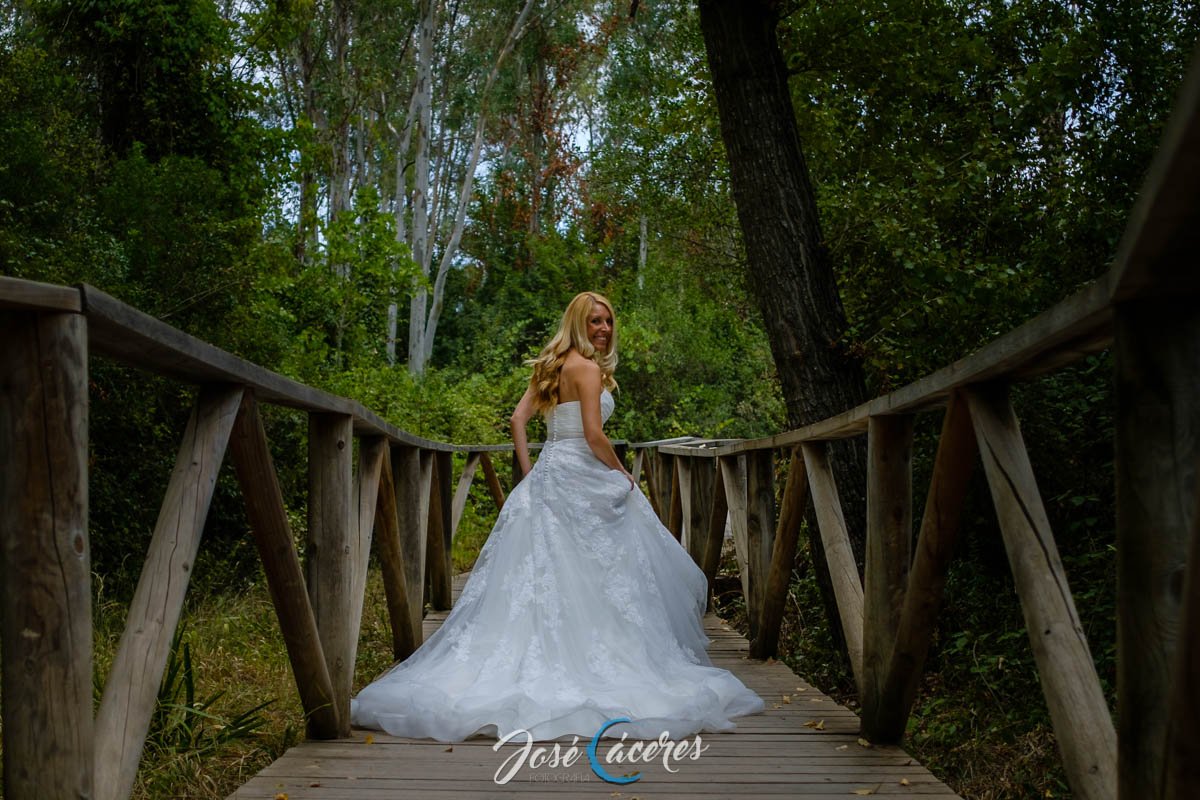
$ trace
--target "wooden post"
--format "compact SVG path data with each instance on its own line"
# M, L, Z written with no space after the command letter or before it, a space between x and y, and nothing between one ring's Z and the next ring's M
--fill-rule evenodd
M768 448L747 453L746 458L747 492L747 535L749 568L753 593L753 601L748 600L750 640L759 638L765 598L765 592L774 542L775 512L773 451Z
M246 391L230 438L230 454L246 505L247 515L264 571L305 714L308 737L314 739L335 739L338 733L332 685L277 476L255 398Z
M450 537L452 542L455 536L468 499L469 493L477 467L481 460L481 452L466 453L466 460L454 493L451 515Z
M862 725L865 737L875 742L881 732L879 722L883 688L906 591L911 553L912 523L912 462L913 417L909 415L871 416L868 421L867 527L864 585Z
M725 491L728 515L743 594L746 605L748 621L753 631L757 633L757 621L753 612L753 598L757 590L753 581L758 577L750 568L751 559L747 521L748 513L748 503L745 473L745 455L718 456L718 466L722 473L722 483Z
M200 392L186 429L127 618L118 651L111 668L96 718L95 791L96 800L116 800L130 796L173 637L177 626L217 477L242 397L242 388L205 387Z
M909 574L896 634L871 733L872 741L895 742L903 736L919 683L941 602L948 568L958 536L961 512L978 453L975 437L965 400L956 392L951 399L945 415L913 563Z
M93 796L92 622L88 528L88 443L87 326L82 315L68 313L40 314L0 311L0 587L3 718L3 796L15 800L85 798Z
M725 491L723 472L719 459L715 459L713 465L713 485L708 522L706 529L707 534L704 558L701 565L707 579L709 589L708 610L712 609L715 587L715 579L719 566L729 515L728 499Z
M681 540L683 520L679 465L680 457L672 456L665 456L666 462L664 466L669 470L669 489L668 520L666 526L676 540Z
M1200 324L1195 294L1181 298L1137 301L1117 306L1115 354L1116 378L1117 540L1119 779L1121 799L1168 797L1166 778L1190 772L1183 797L1195 795L1200 774L1200 736L1194 719L1169 731L1170 721L1182 713L1197 714L1195 674L1175 673L1180 648L1194 647L1196 633L1183 628L1188 548L1197 520L1197 463L1200 457ZM1192 695L1172 696L1172 676L1192 687Z
M687 457L675 457L677 478L679 485L680 513L680 527L679 542L684 549L695 561L696 557L693 533L695 526L691 524L692 508L692 486L693 458Z
M482 466L487 484L498 511L502 509L506 499L500 482L490 457L489 453L483 451L480 455L480 462Z
M452 604L452 577L451 542L449 525L451 518L451 504L452 454L448 451L437 451L432 453L433 463L432 480L429 491L428 542L426 553L426 567L427 587L430 605L435 610L449 610Z
M405 658L415 650L419 642L413 624L414 612L409 606L410 596L396 495L396 483L391 464L390 447L385 451L381 469L378 499L376 507L376 539L392 635L393 657L397 660Z
M308 470L308 534L306 552L307 586L332 684L340 738L350 736L349 705L354 669L353 657L357 632L349 630L354 582L354 548L357 534L353 496L353 432L351 415L311 413L309 417Z
M1038 669L1069 783L1075 795L1088 800L1115 797L1117 745L1115 731L1049 525L1015 415L1005 386L965 390L982 460L988 480Z
M686 516L688 532L688 551L695 561L703 570L710 541L710 511L712 503L715 467L716 463L714 457L697 457L690 460L689 488L685 496L689 507Z
M350 638L349 662L352 676L356 662L358 641L361 635L361 625L369 563L369 559L372 537L379 514L378 508L384 459L390 444L382 435L360 438L359 449L359 467L354 478L354 490L356 498L356 524L355 537L351 543L351 557L352 577L349 606L349 616L346 622Z
M825 442L805 442L801 445L815 511L847 647L847 653L860 695L862 697L864 684L862 672L863 637L863 591L850 543L848 531L838 496L837 487L829 465Z
M392 451L393 470L401 547L401 556L405 574L405 586L407 590L412 640L418 647L423 639L425 568L428 536L429 504L433 460L431 452L408 446L395 446Z
M799 447L793 449L771 556L770 567L766 580L759 634L750 644L750 655L754 658L767 658L777 655L779 634L797 548L798 538L808 494L808 479Z
M645 456L645 451L642 447L635 450L633 466L631 472L635 482L640 482L642 467Z
M644 451L643 463L646 474L647 494L653 510L662 524L666 526L666 518L662 508L658 490L658 482L659 462L655 451Z

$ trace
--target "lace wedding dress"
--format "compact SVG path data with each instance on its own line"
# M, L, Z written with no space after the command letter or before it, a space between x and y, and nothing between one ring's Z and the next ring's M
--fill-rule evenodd
M547 442L531 472L511 492L460 596L441 628L410 656L361 691L351 704L352 723L399 736L461 741L476 733L499 738L524 728L539 742L575 734L590 739L607 720L627 716L632 722L610 726L603 736L654 739L666 732L671 739L734 728L730 718L763 710L764 701L728 671L710 665L702 623L708 589L703 573L659 521L644 495L594 456L583 437L579 401L564 402L547 414ZM615 404L609 391L601 395L602 418L607 421Z

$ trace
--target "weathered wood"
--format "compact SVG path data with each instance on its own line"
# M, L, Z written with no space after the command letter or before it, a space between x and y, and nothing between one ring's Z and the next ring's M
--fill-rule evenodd
M159 687L181 611L220 467L243 394L242 388L208 387L202 389L187 425L113 664L110 670L95 723L95 795L98 800L116 800L130 796Z
M645 449L637 449L635 453L633 465L631 473L635 481L640 483L642 467L645 456Z
M1200 288L1200 276L1195 268L1196 253L1200 251L1200 47L1193 51L1190 67L1177 96L1165 130L1129 218L1111 270L1113 300L1120 302L1134 297L1195 295Z
M359 466L354 479L354 490L357 501L356 526L356 537L351 543L351 565L353 569L353 580L350 598L350 615L346 623L352 638L349 662L353 668L357 659L357 646L361 633L361 624L369 564L369 557L373 535L379 516L379 499L384 487L382 483L383 465L389 445L384 437L375 436L359 439Z
M92 623L88 529L88 378L86 321L78 314L0 312L0 588L0 647L4 656L0 688L3 698L3 795L11 800L86 798L93 796ZM12 279L0 279L0 289L13 291Z
M861 697L864 684L862 673L863 643L863 592L834 478L829 466L825 442L804 442L801 446L812 498L847 647L847 654Z
M490 457L486 451L480 454L480 460L489 490L498 511L502 509L506 499L501 484Z
M867 528L864 580L863 675L862 717L865 737L874 741L881 736L879 723L882 694L908 581L912 532L912 468L913 417L909 415L871 417L868 432Z
M709 516L706 528L706 540L704 557L701 566L707 579L709 590L709 606L712 602L716 575L719 567L720 558L729 516L729 507L724 484L723 471L719 462L714 462L713 479Z
M356 401L334 395L300 383L233 355L125 304L85 283L80 290L88 319L91 353L107 356L128 364L189 383L200 384L226 383L243 385L254 391L259 400L315 413L351 416L356 435L386 435L391 442L438 450L453 450L454 446L415 436L388 423Z
M965 401L959 392L952 396L944 419L914 558L910 572L888 665L878 703L871 737L882 742L897 741L903 736L919 684L943 595L947 572L958 536L960 518L978 452L975 436Z
M1200 512L1194 515L1187 575L1183 587L1182 609L1170 701L1170 715L1166 748L1166 789L1164 797L1168 800L1185 800L1194 796L1196 788L1200 783ZM1200 507L1200 491L1196 491L1194 502Z
M748 562L753 592L752 602L747 598L750 637L752 641L759 637L767 582L774 542L775 524L774 468L772 451L766 450L746 454L747 498L747 528Z
M0 275L0 310L6 310L81 312L82 306L79 289Z
M413 622L414 614L409 605L409 596L396 494L396 483L391 464L390 447L385 452L382 462L376 509L375 530L376 552L378 553L392 636L393 657L398 661L413 653L419 643L419 637L415 636Z
M667 460L665 465L669 470L670 480L668 512L668 520L666 526L676 540L680 540L682 535L683 518L682 507L682 498L679 473L679 457L673 456L664 456Z
M233 429L229 446L230 455L246 505L247 516L263 566L268 586L305 714L308 737L317 740L337 737L337 719L333 705L333 689L278 479L257 404L251 392L245 392Z
M641 777L632 794L667 800L759 800L804 797L827 800L869 793L873 797L956 797L902 749L888 746L862 747L857 742L858 719L778 662L768 663L746 658L748 644L713 613L703 619L704 630L713 642L708 651L715 666L729 670L767 701L764 713L735 719L737 730L722 735L702 735L705 751L699 759L674 762L668 773L659 757L637 762ZM355 731L351 739L332 742L303 742L236 791L229 800L261 800L283 793L312 800L459 800L466 798L610 796L612 787L600 781L590 769L585 755L571 766L522 767L508 785L498 786L494 778L502 760L515 753L519 745L511 743L496 754L493 739L477 738L449 746L429 741L392 737L376 731ZM435 631L446 613L429 614L429 632ZM598 750L602 763L612 743L605 739ZM466 575L455 577L455 593L461 591Z
M451 554L451 542L449 524L451 517L451 489L452 469L451 452L434 452L432 478L429 491L428 538L426 553L426 578L429 603L434 610L448 610L451 605L451 582L453 573Z
M656 454L651 450L645 450L644 461L644 468L646 473L647 495L653 510L664 526L666 522L658 492L658 465Z
M767 658L777 655L779 634L798 545L798 538L808 494L807 474L799 448L794 448L791 455L788 475L784 490L764 592L761 619L757 637L751 641L750 653L753 658Z
M722 483L725 493L730 527L743 595L746 603L748 620L754 618L752 611L753 598L757 590L753 583L757 577L750 567L751 559L747 518L748 514L749 500L747 495L745 455L722 457L718 459L718 466L722 473Z
M481 460L481 453L468 453L454 493L451 514L450 537L453 541L463 514L477 467Z
M1112 343L1112 310L1109 304L1111 277L1106 275L1029 321L987 344L978 351L902 388L812 425L770 436L717 447L716 454L723 455L790 446L803 442L850 437L866 433L868 417L935 409L943 405L954 390L974 383L999 377L1034 377L1073 362L1087 355L1106 349Z
M356 513L353 480L353 427L350 415L320 414L309 414L308 471L308 529L306 549L307 586L333 689L339 736L349 736L349 706L353 677L357 631L349 631L355 576Z
M1189 543L1197 517L1195 494L1200 444L1200 317L1194 299L1128 302L1118 307L1115 358L1116 375L1117 625L1119 732L1119 781L1121 798L1165 797L1168 723L1175 709L1170 693L1177 648L1186 640L1180 629Z
M710 539L710 516L713 497L713 488L716 465L715 459L691 459L689 467L689 484L687 492L681 495L687 502L685 513L689 537L688 550L694 561L703 569Z
M432 479L432 453L415 448L399 446L392 448L393 475L399 524L402 564L404 568L412 639L418 646L422 641L422 619L424 615L425 568L428 536L429 502Z
M1067 776L1075 796L1088 799L1116 797L1116 734L1056 547L1006 387L985 387L966 390L965 394L1023 613Z

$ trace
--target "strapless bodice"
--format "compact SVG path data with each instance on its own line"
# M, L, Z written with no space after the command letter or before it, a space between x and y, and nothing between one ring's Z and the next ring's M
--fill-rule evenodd
M547 441L554 441L573 438L580 438L584 436L580 401L576 400L560 403L546 414ZM600 400L602 423L607 421L615 408L615 402L613 396L607 389L602 389Z

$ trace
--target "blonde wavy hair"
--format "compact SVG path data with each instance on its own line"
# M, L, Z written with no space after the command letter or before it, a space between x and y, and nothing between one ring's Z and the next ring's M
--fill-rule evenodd
M537 356L525 363L533 368L530 385L534 390L534 408L541 413L558 404L561 369L570 350L574 349L600 366L604 388L611 390L618 386L613 376L618 362L616 317L611 301L596 292L583 292L576 295L568 305L563 315L557 332ZM604 305L613 319L612 331L607 352L598 353L587 336L587 323L595 304Z

